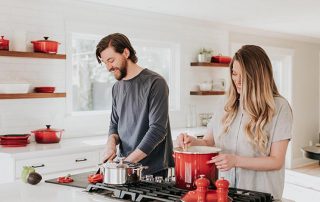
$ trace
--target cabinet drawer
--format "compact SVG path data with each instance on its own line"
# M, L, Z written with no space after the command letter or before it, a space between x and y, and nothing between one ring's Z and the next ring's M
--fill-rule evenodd
M16 161L16 178L20 178L21 173L23 168L23 166L33 166L36 170L38 173L43 174L51 173L60 171L64 171L84 168L88 167L97 166L99 162L99 151L93 151L95 152L91 152L72 154L46 157L30 159Z

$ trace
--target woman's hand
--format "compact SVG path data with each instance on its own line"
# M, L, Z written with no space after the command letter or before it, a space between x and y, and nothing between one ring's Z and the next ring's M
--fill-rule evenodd
M192 145L192 144L196 139L196 138L191 136L186 133L181 133L177 138L176 143L177 141L177 146L180 147L185 148Z
M215 163L216 167L221 171L227 171L234 167L236 167L237 160L237 156L233 154L220 154L211 158L213 159L207 162L210 163Z

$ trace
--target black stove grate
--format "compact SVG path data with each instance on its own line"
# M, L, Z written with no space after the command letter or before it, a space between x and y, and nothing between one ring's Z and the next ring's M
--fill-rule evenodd
M171 183L163 183L149 182L143 181L136 184L120 185L110 185L101 183L93 184L89 184L86 191L93 192L116 198L123 199L130 201L147 202L154 201L175 202L180 201L181 197L189 191L187 190L177 188ZM271 194L253 191L245 190L241 189L229 188L229 195L233 200L235 202L271 202L272 198Z

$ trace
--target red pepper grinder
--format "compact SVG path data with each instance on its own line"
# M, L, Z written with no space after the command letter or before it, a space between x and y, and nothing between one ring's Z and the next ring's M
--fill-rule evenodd
M226 202L230 201L228 199L228 194L229 182L222 177L222 178L216 181L215 184L217 188L217 202Z
M197 196L197 202L204 202L208 201L206 199L206 194L208 190L208 185L209 187L210 182L206 177L205 179L205 175L200 175L200 178L195 181L196 187L197 187L196 191L198 195Z
M185 196L183 196L181 200L184 202L215 202L217 201L217 197L216 190L209 190L208 187L210 183L210 181L204 176L206 175L200 175L200 179L199 177L195 182L197 188L196 189L196 190L189 191Z

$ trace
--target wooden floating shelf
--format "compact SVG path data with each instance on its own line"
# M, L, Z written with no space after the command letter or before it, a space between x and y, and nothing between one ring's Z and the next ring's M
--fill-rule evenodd
M10 51L0 50L0 56L17 57L37 58L41 58L56 59L66 59L66 55L64 54L54 54L44 53L28 52Z
M24 93L20 94L0 94L0 99L24 99L41 98L59 98L66 97L66 93Z
M191 66L201 66L216 67L229 67L229 64L223 63L219 63L203 62L191 62Z
M225 93L225 91L190 91L190 95L224 95Z

